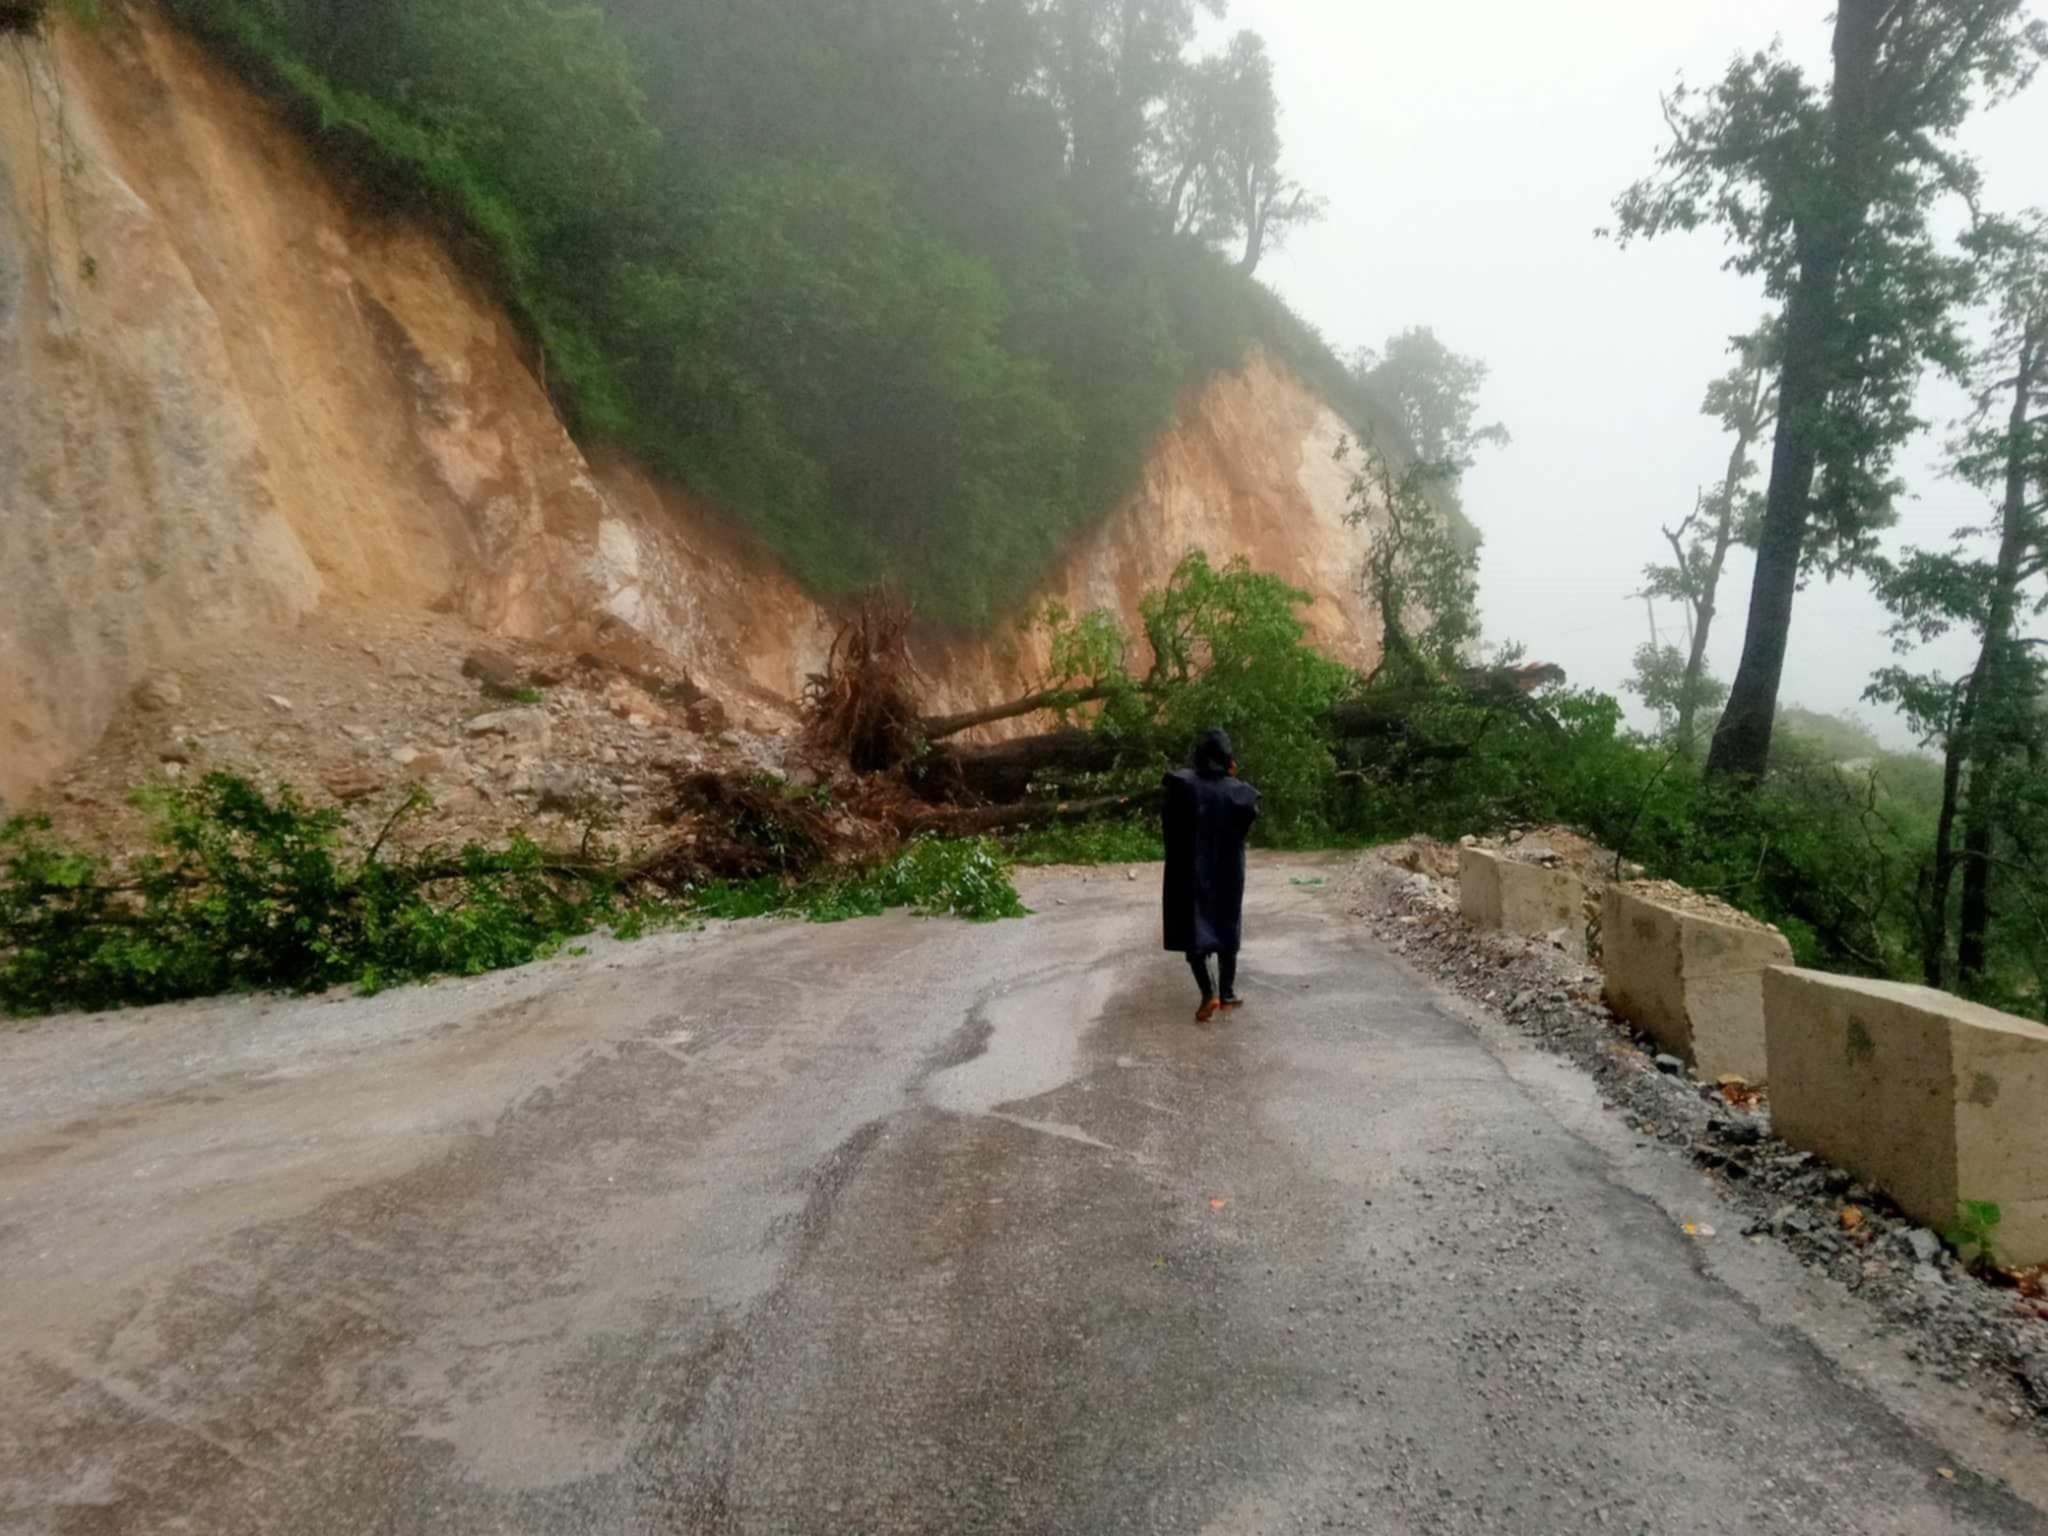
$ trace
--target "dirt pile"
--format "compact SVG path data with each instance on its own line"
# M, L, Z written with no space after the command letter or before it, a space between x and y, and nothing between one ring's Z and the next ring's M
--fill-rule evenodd
M1660 905L1711 919L1717 922L1754 931L1776 932L1772 926L1714 896L1694 891L1670 881L1630 881L1630 891Z
M1462 845L1485 848L1521 862L1565 870L1577 877L1585 888L1584 914L1592 953L1597 957L1601 906L1606 884L1617 876L1633 880L1642 871L1577 831L1559 824L1511 830L1498 838L1469 836L1461 840ZM1403 843L1375 850L1372 856L1384 863L1449 884L1454 889L1458 873L1458 846L1419 835Z
M210 773L233 774L268 792L287 785L316 808L339 810L355 847L375 842L395 853L503 844L518 833L563 856L617 856L620 868L670 893L701 879L800 881L878 862L917 835L967 836L1073 820L1129 805L1124 798L1027 797L1008 760L1046 737L957 749L941 742L887 771L859 772L842 725L865 718L872 677L865 646L842 646L802 712L761 689L721 698L635 643L576 653L509 641L479 646L474 630L453 618L356 611L314 615L151 672L137 685L96 751L18 808L47 818L61 843L89 850L117 869L153 848L151 790L196 783ZM884 665L885 696L914 711L907 685ZM899 630L878 654L902 661Z
M632 648L611 656L503 642L480 648L473 629L452 617L356 612L322 615L220 645L143 679L92 755L29 802L69 841L118 853L142 847L149 815L133 803L132 791L226 770L268 787L289 783L317 804L338 804L361 833L377 828L417 787L432 798L433 810L400 830L402 842L497 843L519 829L546 843L570 842L592 827L628 847L652 840L672 818L668 786L680 774L789 775L815 785L822 775L788 748L794 717L770 698L719 700L682 673L659 670Z

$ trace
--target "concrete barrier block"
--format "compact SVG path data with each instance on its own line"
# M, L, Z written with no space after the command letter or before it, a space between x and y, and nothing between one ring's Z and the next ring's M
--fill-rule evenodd
M1940 1232L1954 1225L1960 1201L1992 1201L2002 1210L1995 1241L2002 1259L2020 1265L2048 1262L2048 1028L1931 989L1783 968L1766 975L1765 996L1773 1123L1778 1136L1837 1164L1885 1191L1914 1219Z
M1765 1031L1764 972L1792 963L1791 945L1777 931L1734 912L1678 891L1610 883L1603 894L1601 940L1608 1005L1711 1080L1731 1073L1759 1083L1768 1077Z
M1561 930L1566 951L1581 960L1585 955L1584 883L1569 871L1517 860L1494 850L1467 847L1459 849L1459 880L1461 909L1467 921L1479 928L1536 937L1551 937Z

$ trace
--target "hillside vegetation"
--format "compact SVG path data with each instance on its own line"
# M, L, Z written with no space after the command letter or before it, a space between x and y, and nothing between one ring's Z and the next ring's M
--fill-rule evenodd
M884 582L903 588L926 618L971 629L1022 599L1063 541L1134 488L1150 444L1182 392L1264 342L1358 419L1369 412L1362 385L1251 274L1261 254L1318 206L1279 172L1278 108L1263 47L1246 33L1213 59L1192 56L1196 0L786 0L770 6L619 0L574 7L537 0L170 0L171 11L298 114L388 204L437 212L483 260L532 337L542 378L580 432L618 443L715 501L827 598Z

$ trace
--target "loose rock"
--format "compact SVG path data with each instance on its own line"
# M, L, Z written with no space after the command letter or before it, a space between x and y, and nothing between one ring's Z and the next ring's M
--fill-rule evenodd
M152 712L162 712L180 708L185 700L182 686L175 674L160 672L145 679L136 689L134 699L139 708Z
M383 786L380 777L365 765L357 763L334 766L323 773L321 783L334 798L345 803L357 801L376 793Z
M546 773L543 777L539 793L539 809L543 811L572 812L581 808L589 798L583 786L574 775L565 771L557 770Z
M542 709L531 707L495 712L475 717L465 722L463 729L470 737L499 736L518 742L544 742L549 736L550 726L547 714Z
M1915 1228L1904 1233L1902 1241L1917 1264L1932 1266L1942 1254L1944 1249L1941 1239L1930 1230L1923 1228Z
M700 699L689 707L686 717L688 728L698 734L715 734L729 728L729 716L722 703L715 698L706 697Z
M477 681L487 689L503 693L512 693L526 685L527 670L515 659L498 650L478 649L468 655L461 666L462 674Z

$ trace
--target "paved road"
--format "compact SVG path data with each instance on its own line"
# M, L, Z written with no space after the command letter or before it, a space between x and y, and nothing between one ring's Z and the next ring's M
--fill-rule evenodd
M1039 917L991 928L895 919L829 928L759 926L616 946L520 973L357 1001L251 1001L51 1024L0 1040L0 1527L12 1533L810 1533L1701 1532L2048 1532L2038 1471L2018 1442L1891 1378L1783 1254L1686 1238L1676 1218L1706 1187L1660 1148L1635 1149L1569 1071L1456 1014L1345 919L1330 866L1275 860L1254 871L1245 1014L1198 1029L1180 964L1155 952L1151 876L1053 874L1027 887Z

